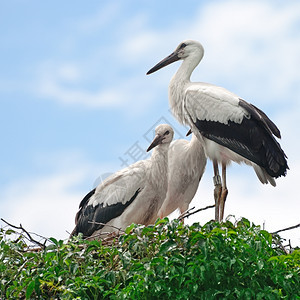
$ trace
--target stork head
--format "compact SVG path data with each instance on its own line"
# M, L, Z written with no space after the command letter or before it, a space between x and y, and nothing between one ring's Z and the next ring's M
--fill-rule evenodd
M193 57L198 61L197 64L199 63L202 58L204 54L204 50L202 45L198 42L193 40L187 40L180 43L175 50L175 51L161 61L152 68L146 73L148 75L172 63L179 60L184 60L189 57Z
M174 132L171 126L167 124L160 124L162 125L158 125L155 130L155 136L152 142L149 147L148 146L147 152L159 145L165 144L169 145L173 139L174 133Z

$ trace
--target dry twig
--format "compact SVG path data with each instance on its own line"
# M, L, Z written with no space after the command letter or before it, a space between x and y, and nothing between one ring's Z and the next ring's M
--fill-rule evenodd
M92 221L88 221L88 223L93 224L99 225L104 227L105 226L110 227L119 231L123 233L125 233L125 231L120 228L117 227L112 225L100 222Z
M197 211L191 212L190 212L193 208L194 210L194 207L190 209L185 212L182 213L178 218L179 221L194 214L207 209L215 207L215 205L212 205L202 208L195 210Z
M104 227L105 226L110 227L118 231L106 232L102 232L98 233L86 238L86 240L89 240L100 239L103 245L112 245L114 241L114 239L120 236L120 232L122 234L126 232L120 228L117 227L112 225L100 222L92 221L90 221L87 223L99 225Z
M11 224L2 218L0 219L9 226L15 229L22 230L22 232L26 234L27 235L22 235L26 238L31 242L37 245L43 249L45 249L46 245L46 243L48 239L39 235L38 236L44 239L44 243L42 243L34 239L28 231L20 224L20 226L16 226L12 224Z
M180 220L185 217L186 213L187 214L194 209L195 209L195 205L194 207L190 208L187 210L183 212L179 215L178 220Z
M300 227L300 222L299 224L292 226L282 229L278 230L274 232L271 233L273 234L279 234L277 233L281 232L293 229Z

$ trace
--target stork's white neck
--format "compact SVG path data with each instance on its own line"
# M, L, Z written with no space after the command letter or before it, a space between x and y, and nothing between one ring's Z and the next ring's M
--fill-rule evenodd
M181 123L185 125L189 125L188 122L185 110L184 111L183 103L185 95L186 86L190 83L190 77L193 71L199 63L203 57L203 53L199 52L195 52L190 55L184 59L181 65L178 70L172 78L169 85L169 103L173 114L177 119Z
M174 79L177 81L186 81L190 82L190 77L192 73L196 67L200 62L203 56L204 55L199 52L195 52L184 59L181 65L174 76L172 80Z
M161 144L154 148L151 157L151 162L152 164L150 169L148 170L150 171L149 176L149 180L154 188L161 191L162 193L166 192L167 188L167 184L168 180L167 176L168 172L168 154L169 144Z

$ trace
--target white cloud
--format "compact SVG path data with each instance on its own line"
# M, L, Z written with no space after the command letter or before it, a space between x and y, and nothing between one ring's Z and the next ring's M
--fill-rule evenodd
M129 40L126 39L121 47L122 51L122 56L127 58L125 63L131 62L130 63L130 64L135 63L139 63L144 60L146 55L148 55L147 61L148 59L149 61L149 52L151 53L152 51L152 57L153 55L153 45L155 45L159 40L157 33L152 31L148 29L144 29L142 30L138 30L135 35L130 38L129 39Z
M144 64L146 68L151 66L173 51L179 42L188 38L197 39L203 43L206 53L199 67L195 70L193 78L197 81L207 81L227 87L253 103L280 104L283 98L300 93L300 84L296 66L300 64L300 39L296 29L300 19L300 5L296 3L282 6L270 1L219 1L199 6L199 11L195 18L191 18L179 23L178 27L167 28L159 31L155 31L145 26L136 30L135 34L132 34L122 41L120 49L125 49L128 60ZM149 91L153 90L150 84L155 82L156 90L167 89L167 85L174 71L178 66L178 62L176 66L169 66L169 71L160 71L149 79ZM149 66L149 57L153 57L152 61Z
M87 89L82 89L74 87L69 87L65 86L60 82L54 78L43 79L39 84L39 88L38 89L39 95L60 102L64 104L75 105L79 105L92 108L99 107L97 108L111 107L115 107L122 104L124 100L123 94L120 90L112 89L103 89L93 92Z
M35 163L45 168L52 166L52 172L36 177L21 178L11 182L1 190L0 213L0 217L12 224L17 225L21 223L26 230L47 237L54 237L57 239L68 239L68 232L72 231L75 225L74 220L80 202L85 194L89 192L93 187L93 183L99 175L110 172L116 171L116 165L105 162L96 165L83 158L79 153L73 152L54 155L47 155L47 160L43 157L38 157Z
M207 59L214 62L210 68L219 80L226 77L228 81L236 82L249 93L255 94L255 87L259 87L260 101L265 101L263 97L270 99L282 99L288 89L294 88L295 81L300 82L294 66L300 64L300 39L295 30L300 19L300 3L282 6L275 3L263 1L242 2L236 1L227 1L209 6L202 13L203 19L194 24L194 28L203 28L200 32L207 44Z
M80 74L79 70L77 66L73 64L65 64L61 66L60 67L58 70L58 77L62 79L61 80L68 82L75 82L79 80L80 78Z
M156 58L161 58L171 52L180 41L187 38L199 39L205 45L206 53L200 67L194 72L196 80L210 81L217 84L225 84L234 87L234 91L251 102L280 103L283 97L292 90L299 92L299 80L295 66L300 64L300 40L297 36L295 29L300 17L299 3L282 6L270 1L250 1L242 2L233 0L221 2L210 2L205 5L199 3L199 11L195 18L187 19L178 23L178 27L166 28L158 30L150 28L146 13L140 13L129 19L122 17L120 4L112 5L102 8L92 16L81 22L79 27L88 30L101 29L117 18L119 26L111 27L106 34L114 34L116 29L124 33L119 40L113 40L111 45L102 44L101 39L97 45L100 55L96 53L78 59L76 67L60 62L52 61L50 65L58 67L44 68L42 63L42 75L38 72L38 79L34 87L41 96L70 105L80 105L92 108L115 107L131 112L133 103L137 104L135 99L146 98L138 104L144 109L148 106L150 101L161 101L154 90L161 91L166 90L170 72L161 72L150 78L145 76L148 67L157 62ZM92 76L89 81L93 81L95 76L99 77L99 89L91 89L79 80L87 80L87 76ZM109 11L109 18L98 17L105 10ZM66 84L65 79L73 79L78 84L70 85ZM130 68L127 76L122 75L123 70ZM82 36L78 35L78 45Z
M1 201L1 217L11 223L17 225L21 223L26 230L39 234L46 237L52 237L64 239L68 237L66 231L71 231L74 224L74 219L82 194L71 190L83 179L85 173L78 169L78 172L65 173L52 175L41 178L32 178L27 180L23 180L19 182L12 182L7 188L3 197L4 201Z
M132 116L145 111L157 93L154 88L151 94L146 90L154 84L147 81L145 74L134 74L130 76L118 77L118 75L106 85L101 82L103 78L99 78L99 87L91 88L88 83L79 81L88 75L87 66L80 64L71 63L45 62L40 65L37 72L38 81L31 84L31 88L36 95L45 99L57 102L64 105L69 105L94 109L112 108L124 111L124 115ZM105 75L98 74L100 77Z

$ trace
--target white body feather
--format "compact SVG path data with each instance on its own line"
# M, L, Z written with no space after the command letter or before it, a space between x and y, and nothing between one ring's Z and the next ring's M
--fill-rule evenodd
M276 139L281 137L279 130L263 111L224 88L201 82L190 82L190 76L203 57L204 49L198 41L186 40L178 45L175 51L159 62L146 73L148 75L178 60L182 60L182 64L171 80L169 86L169 101L172 112L179 122L190 127L192 131L203 145L207 157L213 161L214 173L214 196L216 204L215 213L215 219L219 221L223 220L225 203L228 192L226 181L226 166L232 161L239 163L243 162L253 167L261 183L269 183L275 187L275 178L285 176L288 168L286 156ZM219 174L218 165L222 164L222 180Z
M139 188L140 192L135 200L125 210L120 216L109 221L105 226L95 233L96 235L101 232L108 232L115 231L114 226L123 230L132 223L148 225L154 223L157 218L157 213L162 204L165 197L167 189L168 159L168 151L158 151L162 149L155 148L150 159L138 162L114 174L97 187L95 193L89 201L89 205L97 206L99 204L103 204L103 207L121 202L124 204L133 196Z
M204 172L206 164L206 157L201 142L193 134L191 141L181 139L172 142L169 151L169 163L168 171L169 169L168 180L168 189L167 194L162 206L159 211L158 217L162 219L170 214L178 208L181 213L187 210L198 188L199 183Z
M238 96L224 88L207 83L197 82L190 82L191 73L201 60L202 56L195 57L190 54L182 63L176 74L172 78L169 85L169 101L172 112L179 122L190 127L199 140L203 142L203 146L206 154L209 159L228 164L232 161L238 163L242 162L253 167L259 179L263 183L270 183L274 186L276 185L275 180L261 167L227 148L217 143L202 136L194 123L196 119L200 120L215 121L226 124L230 121L240 124L244 117L249 118L247 111L238 104L240 99Z
M104 232L113 232L119 229L123 230L128 226L133 223L146 225L154 223L157 218L157 214L165 198L168 184L168 154L169 146L173 138L174 131L170 125L166 124L157 126L155 138L147 151L154 148L151 156L149 159L137 162L124 169L121 170L110 176L100 184L83 199L80 204L80 208L75 221L76 225L71 235L75 235L81 232L88 238L101 238L100 234ZM98 223L104 223L104 226Z

